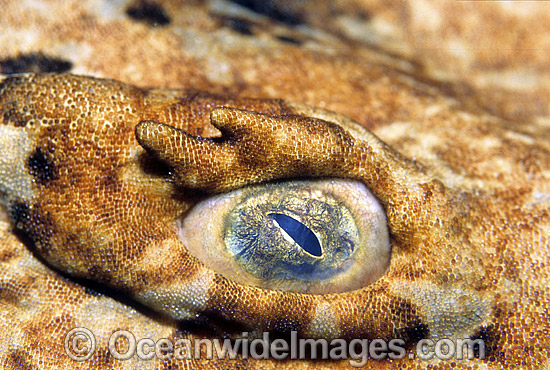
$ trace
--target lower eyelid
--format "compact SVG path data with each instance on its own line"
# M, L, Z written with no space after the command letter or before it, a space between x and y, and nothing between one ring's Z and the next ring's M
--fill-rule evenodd
M384 212L379 203L361 182L339 180L299 181L250 187L207 199L196 206L191 212L178 222L180 239L189 251L210 269L238 283L270 289L309 293L337 293L361 288L373 282L383 275L389 263L390 252L389 235ZM330 238L333 247L327 256L317 257L309 254L290 237L283 241L290 246L273 245L263 239L257 242L254 228L270 223L275 227L268 217L256 218L253 208L246 208L246 202L263 205L263 199L271 199L274 193L282 193L281 202L290 201L287 206L300 208L300 198L296 201L291 198L296 189L302 189L302 194L310 194L317 201L311 204L324 204L316 199L334 199L331 204L337 207L337 224L336 229L344 227L344 234L338 239ZM234 246L235 236L243 231L234 230L234 222L246 222L245 235L252 227L252 239L244 247L260 245L259 249L245 250L246 258L239 257L239 245L232 251L228 243ZM315 223L323 225L318 220L312 224L306 219L292 217L316 235L321 243L328 241L321 234L331 235L335 230L316 229ZM346 242L347 229L356 223L359 232L358 239L351 239L350 251L342 251L342 247L350 243ZM236 221L229 215L244 204L245 209L238 212L252 213L252 218L240 218ZM292 266L300 266L300 253L309 258L304 259L314 264L304 270L301 266L294 275ZM285 276L285 266L289 266L289 276L281 281L277 276ZM275 241L283 237L284 230L278 229ZM351 212L347 217L339 216L340 206L344 213ZM268 200L267 207L275 207ZM326 261L314 261L326 257ZM272 210L263 214L276 213ZM327 210L321 207L321 214ZM285 216L293 217L291 212ZM292 257L296 252L298 257Z

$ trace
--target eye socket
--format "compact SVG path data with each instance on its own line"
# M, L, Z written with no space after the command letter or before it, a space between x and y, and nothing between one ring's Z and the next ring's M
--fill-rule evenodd
M293 181L248 187L210 198L198 204L184 217L178 221L179 236L188 250L209 268L222 275L239 283L269 289L316 294L337 293L361 288L377 280L385 271L389 263L390 251L389 235L384 211L376 199L362 183L336 179L317 181Z

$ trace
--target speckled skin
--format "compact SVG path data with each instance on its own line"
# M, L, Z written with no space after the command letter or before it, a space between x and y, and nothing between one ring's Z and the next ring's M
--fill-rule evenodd
M53 74L15 77L4 80L0 89L3 124L2 148L7 158L0 167L5 204L12 223L34 243L36 253L53 266L71 276L95 280L174 320L205 319L208 327L221 325L230 337L241 330L289 333L294 330L303 338L366 338L403 339L409 348L422 339L483 337L490 348L486 362L507 365L509 357L524 350L526 344L509 347L508 336L515 338L536 334L533 330L545 330L547 317L536 308L547 301L545 288L536 283L523 286L525 270L513 267L528 264L535 275L545 277L544 253L524 253L537 243L540 252L546 246L547 209L537 202L538 190L514 196L514 205L523 199L522 210L503 208L500 200L456 183L445 182L400 156L385 144L344 117L282 101L229 99L196 92L138 89L112 81ZM381 202L386 211L392 242L391 266L381 279L359 290L340 294L314 295L265 290L237 284L212 271L188 253L175 234L175 220L198 199L188 189L210 194L261 182L298 176L354 178L363 182ZM51 354L58 352L62 335L75 326L85 325L84 319L67 313L54 335ZM221 140L200 140L181 131L208 132L210 123L222 131ZM62 302L74 286L68 282L45 292L53 300ZM45 328L52 319L50 315L35 314L28 324ZM83 294L72 298L79 307L99 298ZM544 350L529 352L530 364L542 361ZM531 168L543 168L546 156L535 156ZM91 358L93 366L107 365L101 357ZM13 311L26 318L30 313L24 309ZM171 169L164 173L155 157ZM537 324L516 326L515 320ZM6 263L12 263L17 254L7 256ZM502 229L502 221L517 219ZM479 361L467 361L463 365L472 366ZM16 137L21 143L15 147L11 144ZM409 366L428 365L420 361ZM322 306L323 316L316 316Z
M380 136L389 148L342 116L288 102L229 99L190 91L144 90L113 82L84 80L67 89L65 77L38 77L32 82L14 79L4 82L1 99L2 155L0 162L3 200L7 207L2 223L0 289L0 361L5 368L82 368L313 367L308 361L136 361L116 361L108 355L106 344L110 333L124 327L139 337L229 337L243 329L296 329L304 336L331 337L402 337L412 346L419 338L470 336L486 339L489 354L485 361L368 361L366 368L515 368L544 368L548 366L548 246L549 166L546 89L544 48L537 43L537 28L546 15L540 8L511 13L504 5L483 3L481 12L470 2L450 3L437 10L443 32L413 39L430 25L415 18L428 2L410 2L411 13L356 2L372 13L372 29L396 19L395 26L406 24L412 53L398 58L387 50L404 50L384 38L371 49L369 40L358 45L348 39L346 19L355 17L344 9L336 19L311 10L307 21L341 36L335 40L250 16L254 37L240 36L223 26L226 19L196 3L179 13L171 2L163 3L172 17L172 25L156 30L117 15L103 20L93 3L50 4L48 9L66 17L45 17L41 9L23 10L15 3L3 5L2 36L11 38L0 45L2 57L38 50L73 58L75 72L111 77L141 86L196 87L230 95L279 97L342 112ZM337 169L340 176L360 178L384 203L394 243L390 269L380 281L360 291L321 298L263 291L240 286L202 269L171 236L170 223L197 199L173 184L189 185L179 170L170 178L139 145L134 130L140 120L156 120L196 135L211 136L220 134L209 122L210 111L221 104L269 114L301 114L334 122L338 126L301 118L312 131L340 132L356 145L345 153L363 159ZM241 136L236 149L254 143L251 158L265 151L261 144L271 134L256 127L294 126L296 121L231 110L216 110L213 116L218 125L244 124L250 134ZM138 138L154 157L194 164L214 175L225 162L199 145L191 153L202 154L190 161L164 143L183 140L164 125L165 137L138 130ZM65 356L62 337L75 326L89 327L98 337L99 350L88 362L78 363ZM245 168L232 166L244 184L274 175L269 161L257 161L260 176ZM448 57L437 36L473 45L471 54ZM463 35L467 29L508 51L506 61ZM312 159L323 155L328 147L309 147L305 168L313 175L325 176ZM186 300L173 308L164 298L170 288L185 292ZM46 39L25 38L26 22L33 22ZM304 47L277 43L273 35L289 35L302 42ZM137 239L148 242L118 250L115 241ZM221 176L208 188L223 190L234 185ZM204 311L200 322L174 321ZM527 85L516 77L518 71L538 81ZM521 31L511 38L498 30L513 27ZM293 168L286 165L276 176L295 175ZM321 362L326 367L346 366L345 362ZM73 277L80 276L104 283L99 286ZM451 29L445 17L463 21ZM38 111L47 108L50 119L43 121ZM14 232L13 224L26 231L27 238ZM525 46L522 53L514 52L515 45ZM140 128L159 129L155 123ZM506 14L507 28L499 24ZM36 96L38 91L57 93ZM427 47L439 53L423 53ZM105 225L97 234L96 224Z

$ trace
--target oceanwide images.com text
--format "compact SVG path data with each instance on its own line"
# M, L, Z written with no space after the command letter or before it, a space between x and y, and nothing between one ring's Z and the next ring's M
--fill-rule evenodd
M260 360L272 359L277 360L348 360L352 366L362 367L370 360L399 360L404 358L426 360L436 359L443 360L483 359L485 355L485 343L480 339L443 339L436 341L429 339L421 339L411 348L407 348L404 339L379 340L355 339L348 341L341 339L311 339L299 338L296 331L291 332L290 338L284 339L280 338L272 339L269 332L263 332L260 338L243 331L241 338L235 339L181 338L177 339L159 338L137 338L132 332L125 330L117 330L110 335L106 344L110 355L120 361L127 361L135 357L144 361L156 359L162 360L173 359L179 360L202 359L234 359L238 358ZM94 355L98 345L96 337L88 328L79 327L69 331L65 337L64 344L66 354L75 361L86 361Z

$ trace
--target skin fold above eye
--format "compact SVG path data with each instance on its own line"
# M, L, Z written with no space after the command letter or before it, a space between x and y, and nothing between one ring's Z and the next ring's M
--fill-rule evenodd
M336 293L359 289L377 280L385 271L389 263L390 251L389 235L384 210L369 190L360 182L334 179L315 181L290 181L244 188L205 200L179 221L179 236L190 252L208 267L228 278L240 283L270 289L306 293Z

